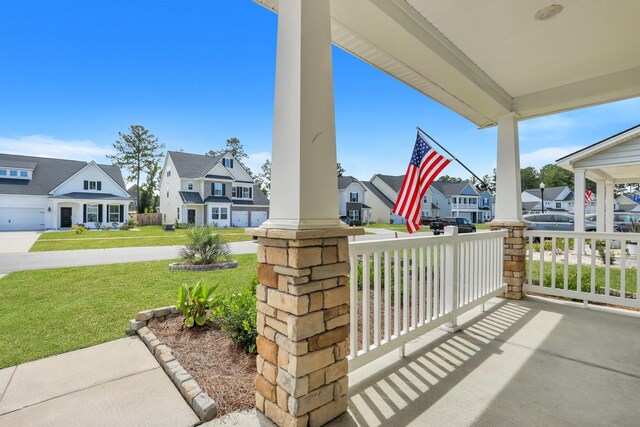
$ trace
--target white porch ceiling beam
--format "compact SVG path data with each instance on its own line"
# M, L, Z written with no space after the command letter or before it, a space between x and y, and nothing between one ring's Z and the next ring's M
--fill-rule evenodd
M519 113L521 118L529 118L561 112L578 108L596 105L640 96L640 67L634 68L553 88L514 98L513 108Z

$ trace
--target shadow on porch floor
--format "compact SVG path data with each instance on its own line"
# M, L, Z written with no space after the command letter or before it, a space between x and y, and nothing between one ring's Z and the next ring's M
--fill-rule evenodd
M640 416L639 398L640 394L640 316L618 310L584 309L572 303L553 302L535 297L528 297L521 301L491 300L484 314L475 309L459 319L463 329L453 335L436 330L407 345L407 357L400 359L395 351L350 374L350 390L349 413L331 422L331 426L478 425L636 425Z

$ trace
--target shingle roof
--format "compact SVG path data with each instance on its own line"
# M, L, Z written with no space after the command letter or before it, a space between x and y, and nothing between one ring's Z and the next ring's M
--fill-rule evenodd
M227 197L213 196L208 196L204 201L204 203L232 203L231 199Z
M73 192L57 196L54 197L59 198L72 199L95 200L129 200L128 198L115 195L112 194L98 193Z
M254 185L252 190L253 196L253 200L255 205L269 205L270 201L268 197L262 192L258 186L259 185Z
M82 161L7 154L0 153L0 161L5 166L33 165L34 171L30 180L16 179L0 179L0 194L43 195L47 195L56 187L65 181L89 163ZM126 189L120 168L113 165L96 164L119 185L124 189Z
M540 204L540 202L522 202L522 208L523 212L529 212L533 210L536 206Z
M379 199L390 209L394 208L394 203L387 197L376 187L369 181L362 181L362 182L369 191Z
M137 184L135 184L126 189L129 194L133 199L137 199L138 195L138 188Z
M338 179L338 189L341 190L346 189L351 183L356 182L360 182L355 177L351 176L339 176Z
M548 187L544 189L544 196L545 200L555 200L568 186L559 186L557 187ZM538 189L525 189L524 191L538 198L541 198L541 191L538 187Z
M479 195L476 189L468 182L455 183L435 181L430 185L437 189L441 193L446 196L456 196L461 194L467 186L472 189L475 194Z
M196 154L174 151L169 151L168 153L172 160L175 168L180 178L201 178L214 167L224 155L212 156L201 154Z
M198 192L192 191L179 191L181 198L184 203L197 204L202 204L204 203L202 198Z
M393 190L397 193L400 191L404 177L404 175L400 175L396 176L376 174L375 176L379 177L386 184Z

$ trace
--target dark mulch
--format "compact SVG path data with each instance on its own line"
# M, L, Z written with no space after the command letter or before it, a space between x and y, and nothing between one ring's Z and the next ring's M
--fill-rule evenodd
M175 358L192 376L208 395L214 399L218 407L218 418L228 413L253 408L255 403L256 356L247 354L232 343L227 334L208 324L201 327L187 328L183 327L184 317L172 317L160 322L154 319L148 323L148 327L160 340L164 344L171 348Z

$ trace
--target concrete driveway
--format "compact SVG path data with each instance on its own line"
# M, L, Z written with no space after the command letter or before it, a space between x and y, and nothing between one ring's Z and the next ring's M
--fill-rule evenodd
M23 253L28 252L31 247L43 232L41 231L2 231L0 234L0 254L7 253Z

